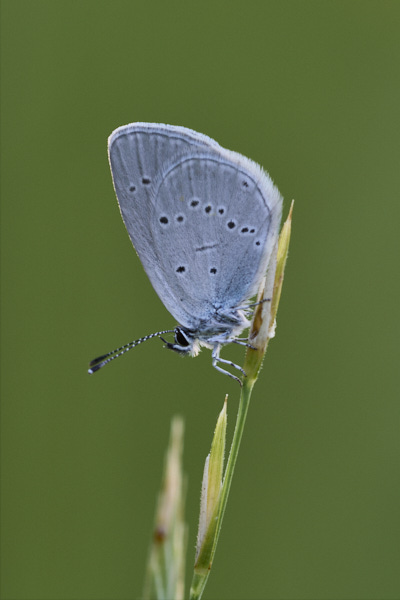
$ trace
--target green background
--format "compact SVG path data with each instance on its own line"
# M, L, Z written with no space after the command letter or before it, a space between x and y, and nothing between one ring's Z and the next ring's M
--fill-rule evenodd
M2 1L2 475L2 598L9 600L112 600L140 598L155 504L171 417L178 412L186 418L185 469L188 475L187 518L189 525L188 578L192 569L203 464L225 393L229 393L228 424L231 437L239 395L238 385L213 370L207 349L195 360L180 358L154 339L90 378L86 372L88 360L125 342L175 324L153 290L133 250L118 211L107 160L106 139L115 127L138 120L188 126L261 163L269 172L285 198L284 215L295 197L292 243L278 319L278 327L254 393L221 537L205 599L394 599L400 597L399 474L399 202L400 2L228 2ZM243 349L229 346L222 355L243 362Z

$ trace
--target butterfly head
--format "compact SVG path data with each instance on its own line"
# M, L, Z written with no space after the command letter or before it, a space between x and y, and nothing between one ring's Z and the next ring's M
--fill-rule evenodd
M177 326L174 331L175 337L174 342L169 342L163 338L160 339L165 343L167 348L172 350L180 354L184 355L189 354L196 357L200 349L200 345L193 332L181 326Z

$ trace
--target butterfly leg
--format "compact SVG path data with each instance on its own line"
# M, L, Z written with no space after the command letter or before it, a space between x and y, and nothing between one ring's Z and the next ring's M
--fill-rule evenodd
M242 387L242 383L240 379L226 370L218 366L218 362L219 363L227 364L237 369L242 372L245 377L246 375L245 371L241 367L230 361L220 358L219 354L220 350L220 346L216 345L212 352L212 363L214 368L220 372L227 375L237 381Z
M266 298L259 301L252 303L248 304L244 306L235 307L235 310L245 310L251 308L253 308L265 302L270 302L271 300L271 298Z
M252 349L255 350L256 348L250 344L248 342L238 338L236 339L229 340L233 343L247 347Z

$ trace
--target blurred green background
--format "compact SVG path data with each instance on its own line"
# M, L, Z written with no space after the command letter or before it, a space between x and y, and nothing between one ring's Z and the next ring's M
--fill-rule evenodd
M2 598L9 600L126 600L140 597L155 505L172 415L180 413L186 420L185 468L188 475L187 518L190 528L187 576L192 570L203 464L225 393L229 393L228 413L231 437L239 395L238 385L214 371L207 349L195 361L164 350L157 340L145 344L92 377L87 375L87 361L130 340L176 324L154 292L132 248L117 207L106 155L106 138L114 128L137 120L188 126L263 164L285 197L284 215L295 197L293 234L277 329L254 394L214 566L204 599L396 599L400 597L399 366L399 233L400 2L254 2L150 3L127 1L3 1L1 5L2 185ZM229 346L222 355L243 362L243 349Z

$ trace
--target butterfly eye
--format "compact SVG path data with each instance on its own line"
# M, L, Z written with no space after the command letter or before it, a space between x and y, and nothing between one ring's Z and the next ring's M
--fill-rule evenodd
M184 347L188 347L190 344L186 337L185 336L180 329L177 329L175 333L175 342L181 346Z

